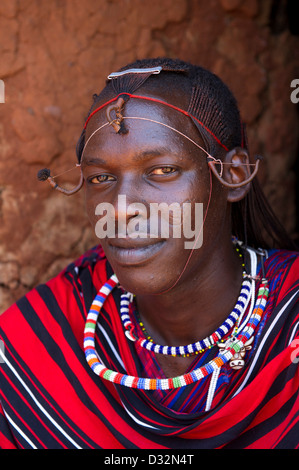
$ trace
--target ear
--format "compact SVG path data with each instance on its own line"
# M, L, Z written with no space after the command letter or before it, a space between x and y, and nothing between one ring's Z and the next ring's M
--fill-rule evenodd
M228 184L227 186L229 190L227 198L229 202L236 202L244 198L248 192L250 188L250 182L251 178L250 163L248 154L246 150L240 147L237 147L232 150L226 154L224 161L223 170L223 178Z
M251 163L250 163L247 151L243 148L237 147L226 154L224 160L216 159L210 155L207 158L208 164L214 175L223 186L229 188L228 197L228 202L236 202L244 198L248 192L250 187L250 183L257 174L261 157L259 156L256 157L256 162L254 165L254 170L251 174L250 167ZM221 168L220 175L218 172L214 164L220 164Z

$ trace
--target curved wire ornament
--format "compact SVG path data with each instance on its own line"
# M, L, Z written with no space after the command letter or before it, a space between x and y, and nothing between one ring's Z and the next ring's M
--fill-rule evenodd
M121 116L117 114L116 119L111 119L111 113L114 109L117 113L121 111L123 102L119 102L108 108L106 113L108 122L105 123L95 130L86 141L81 154L81 161L82 161L86 147L93 136L102 129L107 126L113 125L112 126L117 133L119 131L120 123L124 120L128 119L135 120L141 120L150 122L164 126L180 135L190 141L207 155L207 163L213 174L222 185L231 189L236 189L244 186L248 184L253 180L257 173L259 168L259 164L262 157L258 156L257 155L255 163L248 163L250 162L234 164L234 166L245 165L250 166L254 166L254 170L248 178L239 183L230 183L224 180L222 176L223 174L223 165L231 165L233 163L225 162L212 156L199 144L185 134L171 126L162 122L145 117L129 116ZM77 164L80 168L80 179L78 185L70 191L58 185L54 180L55 176L51 176L49 169L43 169L39 171L37 176L40 181L48 181L52 187L66 195L72 195L79 191L83 187L84 180L81 168L81 164ZM221 165L220 172L218 172L215 166L217 164Z

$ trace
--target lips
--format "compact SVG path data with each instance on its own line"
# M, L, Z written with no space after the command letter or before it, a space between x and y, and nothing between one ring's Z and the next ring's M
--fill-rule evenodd
M144 239L120 238L116 238L109 241L107 247L114 260L119 264L125 266L131 266L143 264L147 262L157 255L164 245L166 240L149 239L151 238Z

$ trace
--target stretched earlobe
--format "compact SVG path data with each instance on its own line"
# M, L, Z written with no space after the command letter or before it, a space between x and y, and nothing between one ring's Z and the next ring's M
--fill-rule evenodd
M79 182L77 186L71 190L68 190L60 186L55 182L54 177L51 176L50 171L49 169L45 168L39 171L37 175L38 180L41 181L48 181L53 188L59 191L68 196L72 195L76 193L82 188L84 181L83 175L80 164L75 165L80 167L80 178Z
M209 167L214 175L222 185L229 189L228 200L231 202L235 202L243 198L249 190L250 186L250 182L254 179L257 174L261 157L259 156L256 157L256 162L253 164L249 162L249 157L247 152L244 148L237 147L226 154L223 162L209 157L207 158ZM215 166L219 162L221 166L221 173L220 175ZM253 172L250 171L250 166L254 166Z

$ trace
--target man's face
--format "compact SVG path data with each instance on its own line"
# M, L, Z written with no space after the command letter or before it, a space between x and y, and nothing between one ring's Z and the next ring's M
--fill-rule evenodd
M123 114L125 118L124 123L128 133L123 135L117 134L111 126L105 126L91 137L84 151L82 166L86 187L86 204L88 215L95 230L104 215L96 215L98 204L105 205L112 208L113 222L113 231L107 236L99 240L111 265L121 284L125 289L134 293L160 293L172 286L180 278L180 283L185 282L201 269L214 245L226 215L226 197L218 189L207 210L211 194L211 179L204 153L189 140L159 122L176 129L203 146L198 132L189 118L176 111L155 103L131 99L125 106ZM163 203L166 208L178 208L177 212L168 212L169 237L162 229L161 218L153 234L152 209ZM93 116L87 127L86 142L92 133L106 122L105 110L101 110ZM191 256L190 242L183 233L191 233L193 228L195 244L197 235L203 238L203 245L193 251ZM187 205L190 211L185 222L189 227L183 226L183 209ZM195 203L204 205L202 213L195 211ZM154 97L161 99L161 94L157 91ZM182 106L178 96L176 106ZM182 236L178 236L180 227Z

